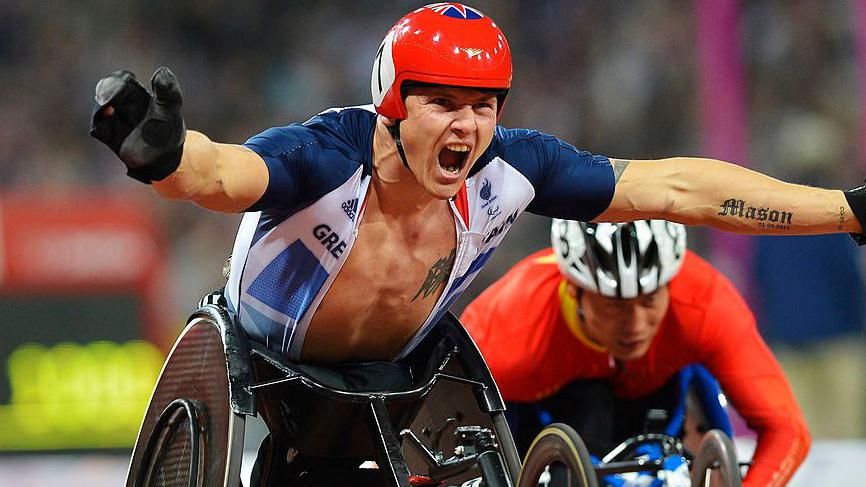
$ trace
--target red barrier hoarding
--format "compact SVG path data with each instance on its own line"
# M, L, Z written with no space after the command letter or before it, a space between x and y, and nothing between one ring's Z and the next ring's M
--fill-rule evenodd
M167 346L177 328L171 308L166 278L166 250L152 204L117 194L66 191L62 194L35 192L0 195L0 371L0 451L17 451L122 448L130 448Z

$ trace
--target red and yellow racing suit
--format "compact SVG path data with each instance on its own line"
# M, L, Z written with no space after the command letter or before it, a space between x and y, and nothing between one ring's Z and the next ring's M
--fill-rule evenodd
M682 268L669 284L670 306L647 353L639 359L618 363L603 349L585 337L578 324L576 300L566 292L566 282L560 273L551 249L546 249L525 258L468 306L461 319L481 350L506 401L529 403L546 398L573 381L584 379L608 379L616 396L632 399L652 393L661 387L684 366L694 363L702 364L713 374L733 405L758 436L753 462L744 482L747 486L783 485L803 461L809 448L810 438L805 421L779 365L758 332L753 315L731 283L718 271L695 254L687 253Z

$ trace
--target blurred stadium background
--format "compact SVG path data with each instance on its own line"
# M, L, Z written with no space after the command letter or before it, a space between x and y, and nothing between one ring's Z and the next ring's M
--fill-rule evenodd
M223 286L222 270L240 217L207 213L188 204L165 202L129 177L110 151L87 136L94 83L105 73L124 68L147 80L157 65L171 66L183 84L187 124L221 141L238 143L268 127L303 121L327 107L369 103L370 62L386 30L398 17L425 2L385 0L334 1L108 0L0 0L0 359L0 485L119 485L152 383L168 349L201 294ZM634 159L682 155L705 155L725 158L793 182L836 188L858 185L866 170L866 0L637 0L626 2L600 0L478 1L471 3L495 18L510 39L516 72L502 124L542 129L595 153ZM795 485L840 485L866 473L861 461L866 450L866 354L864 344L864 256L846 236L779 238L735 237L698 229L690 231L690 247L709 258L735 281L755 308L762 331L786 370L816 438L816 445ZM523 256L548 244L548 220L529 215L522 218L458 308Z

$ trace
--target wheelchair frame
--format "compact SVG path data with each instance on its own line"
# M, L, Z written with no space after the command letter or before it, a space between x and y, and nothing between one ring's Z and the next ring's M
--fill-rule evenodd
M595 487L602 484L606 475L636 472L656 473L664 469L664 459L673 456L682 456L688 462L690 483L694 486L709 486L711 478L720 479L723 487L739 487L742 483L733 443L724 431L714 429L707 432L702 440L697 454L693 455L685 449L679 439L665 434L648 434L638 435L623 442L606 456L600 465L593 466L589 452L577 432L569 425L562 423L547 425L538 435L530 448L519 478L518 487L537 487L547 466L557 462L568 468L568 483L577 487ZM641 445L654 443L661 444L664 456L653 460L643 459L617 460Z
M305 430L296 439L299 451L322 455L375 460L387 486L403 487L409 485L410 466L413 476L422 473L435 480L450 480L480 473L489 485L511 486L520 471L520 460L504 415L505 406L486 365L472 339L453 315L447 313L412 356L425 372L409 389L396 391L347 392L324 385L306 370L285 360L260 344L248 341L225 308L209 303L193 313L165 362L140 429L129 466L127 487L150 486L158 472L169 470L176 480L161 485L218 485L227 487L239 485L245 417L257 414L256 401L284 400ZM455 389L470 390L476 412L450 414L448 405L431 402L441 388L449 398ZM448 457L440 447L445 429L454 428L454 454ZM484 424L457 427L459 423L475 420ZM422 440L425 436L434 442L432 451ZM189 460L166 457L188 453ZM190 441L189 450L174 445ZM422 356L433 350L433 357Z

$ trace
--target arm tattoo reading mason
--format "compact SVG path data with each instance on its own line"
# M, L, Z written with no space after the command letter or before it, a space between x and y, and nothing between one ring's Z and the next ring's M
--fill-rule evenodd
M768 228L782 230L787 230L791 228L794 215L793 212L777 210L767 207L758 207L750 206L745 200L731 198L724 201L720 206L719 216L725 216L746 221L746 224L750 220L755 222L758 228Z
M846 220L845 213L846 213L845 208L840 206L839 211L839 216L838 221L837 230L841 231L844 230L844 225Z
M615 176L615 183L619 181L623 173L629 164L630 160L616 159L610 159L611 164L612 164Z
M422 299L434 294L440 286L444 286L447 282L456 257L456 248L451 250L449 256L441 258L431 266L427 276L416 294L412 299L412 302L423 293Z

